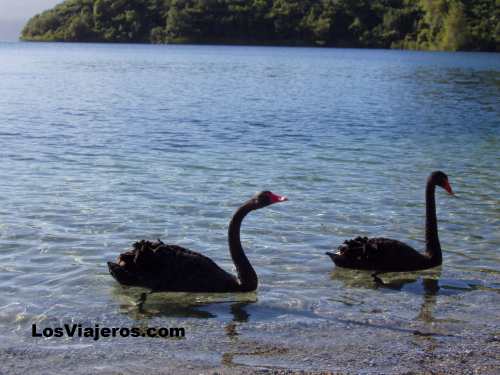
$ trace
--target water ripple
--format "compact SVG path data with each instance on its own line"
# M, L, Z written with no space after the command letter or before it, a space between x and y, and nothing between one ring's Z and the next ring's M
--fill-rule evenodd
M457 337L469 344L489 336L497 319L500 278L499 227L500 60L497 54L426 54L417 52L222 47L54 45L22 44L0 46L0 157L0 326L9 343L21 348L33 342L29 332L32 322L49 325L67 321L114 326L184 324L190 332L191 340L162 352L250 364L270 363L301 369L311 363L300 358L315 357L319 369L339 370L331 361L331 352L347 357L353 346L363 351L369 345L389 351L420 353L416 335L440 335L436 346L453 346ZM268 189L288 195L291 202L250 214L242 228L243 244L261 279L258 293L247 296L200 296L158 295L141 305L141 289L122 289L108 276L105 263L140 237L158 238L200 251L234 272L227 248L226 230L232 212L256 191ZM368 273L336 269L323 252L334 249L347 238L359 235L390 236L423 249L424 182L430 170L446 170L459 198L453 200L441 191L436 192L445 265L423 273L387 276L385 288L377 288ZM120 348L151 358L151 344L140 341L95 343L118 359ZM88 341L53 341L33 351L87 350ZM235 348L255 354L252 358L226 354Z

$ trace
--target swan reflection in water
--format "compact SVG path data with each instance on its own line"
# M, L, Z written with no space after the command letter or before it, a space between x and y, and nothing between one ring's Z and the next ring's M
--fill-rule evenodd
M241 356L257 357L274 354L281 355L287 352L287 348L278 344L264 344L251 338L239 335L238 328L252 319L259 320L264 316L271 320L280 315L287 310L268 308L255 308L258 301L256 293L210 294L204 294L151 292L145 293L143 288L125 288L117 286L112 289L112 297L120 301L120 310L147 327L149 319L155 317L170 317L207 319L214 318L224 321L223 331L230 343L219 353L221 365L232 367L241 365L234 358Z
M334 280L340 281L344 284L344 288L361 288L378 290L397 291L404 291L415 294L422 295L423 299L419 314L415 318L428 323L433 322L432 311L436 303L438 295L442 293L447 294L451 294L448 289L443 290L440 285L441 273L441 267L437 267L424 272L414 273L390 273L377 276L368 271L360 271L336 268L332 272L330 277Z
M230 317L232 322L247 322L250 315L245 309L245 307L257 302L257 297L256 293L230 294L205 294L153 292L146 292L141 288L125 288L117 286L112 289L112 294L115 299L119 301L119 305L120 311L126 313L132 318L138 320L146 320L149 318L160 316L174 318L192 318L205 319L216 318L225 319L226 315Z

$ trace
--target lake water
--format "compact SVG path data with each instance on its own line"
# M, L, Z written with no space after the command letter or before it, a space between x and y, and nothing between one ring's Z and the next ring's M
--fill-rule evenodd
M410 52L369 50L249 47L105 45L5 43L0 45L0 354L2 373L151 373L223 371L230 373L271 369L322 370L362 373L395 373L421 371L496 373L500 364L500 249L500 54ZM289 196L288 202L251 213L242 225L242 243L260 278L257 293L219 295L151 294L141 303L142 288L122 288L108 273L106 263L140 238L162 239L206 254L227 270L235 272L227 250L227 225L234 210L255 192L266 189ZM437 189L439 230L444 256L444 266L422 272L383 275L388 287L376 287L368 272L336 269L325 253L356 235L388 236L402 240L421 250L424 245L424 186L427 175L438 168L446 172L457 195L456 199ZM186 339L130 338L32 338L31 326L54 327L73 322L84 326L131 327L185 327Z

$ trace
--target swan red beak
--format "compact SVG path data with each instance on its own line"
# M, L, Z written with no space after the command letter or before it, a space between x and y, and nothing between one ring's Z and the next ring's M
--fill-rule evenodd
M288 201L288 198L285 196L281 196L277 194L271 192L269 193L269 197L270 199L272 204L281 202Z
M447 194L454 195L454 191L453 193L451 186L448 181L447 179L444 183L444 184L443 188L449 193Z

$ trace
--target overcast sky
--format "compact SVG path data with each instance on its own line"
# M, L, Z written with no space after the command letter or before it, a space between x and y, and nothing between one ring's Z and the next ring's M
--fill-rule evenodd
M48 9L63 1L61 0L0 0L0 40L7 40L11 41L17 39L24 24L30 17L44 10Z

